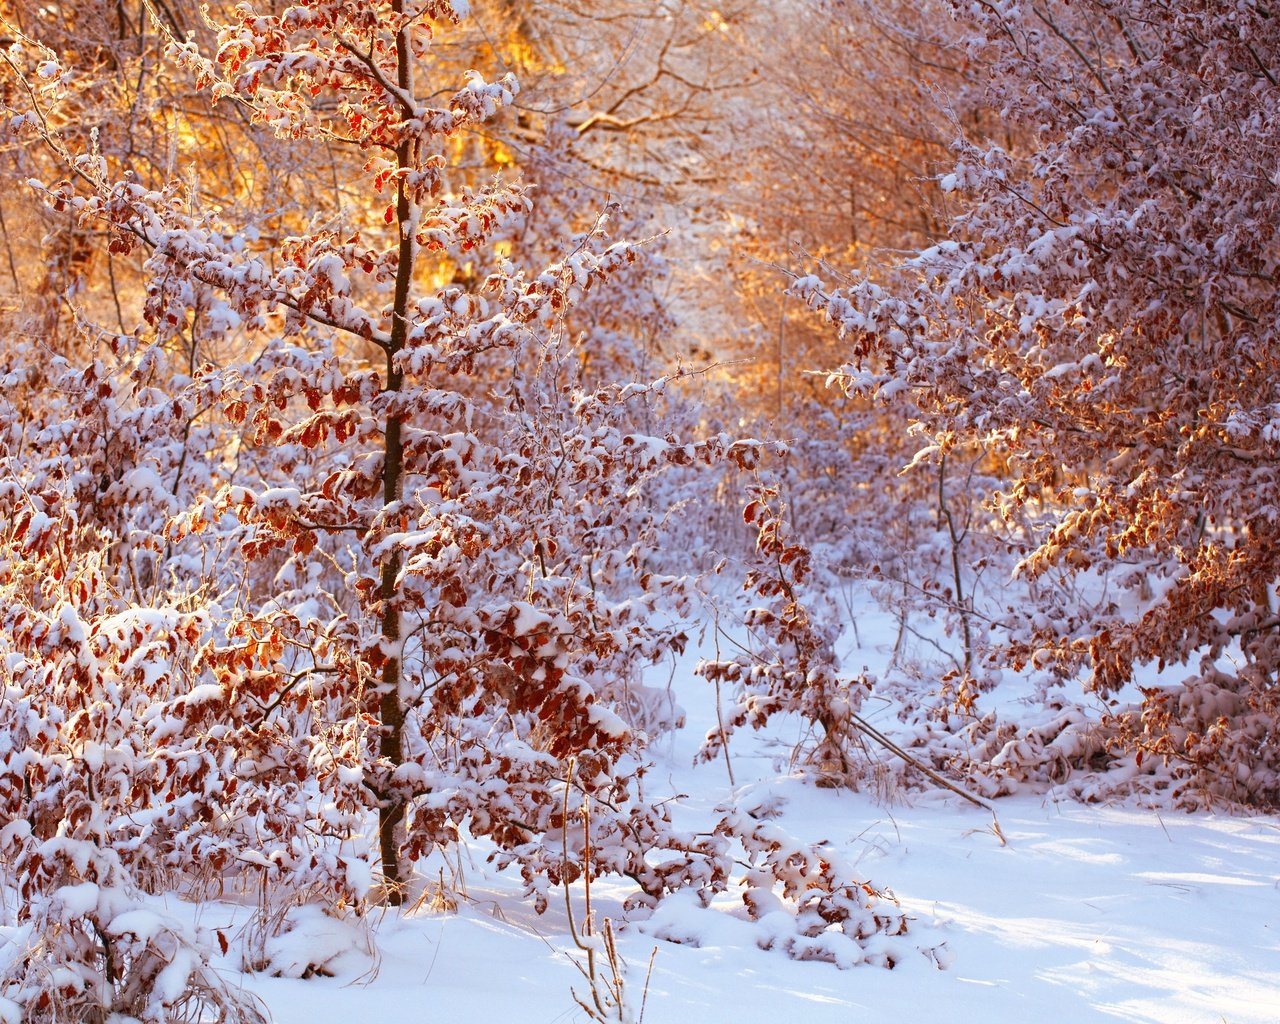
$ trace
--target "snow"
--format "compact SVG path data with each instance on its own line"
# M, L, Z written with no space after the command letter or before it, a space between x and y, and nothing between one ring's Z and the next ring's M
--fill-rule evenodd
M149 467L139 466L129 471L124 480L124 487L129 496L137 500L156 500L157 495L163 501L169 492L167 485L155 471Z
M270 973L276 976L299 979L316 975L359 977L373 965L368 947L369 931L361 923L335 918L316 906L301 906L288 913L286 931L267 940L265 950L270 966Z
M88 915L97 910L99 895L99 887L90 881L78 884L63 886L58 892L57 897L66 920Z
M115 936L131 935L145 943L152 941L170 928L169 922L155 912L145 909L136 909L117 915L111 922L107 929L108 934Z
M549 616L535 608L527 602L520 601L514 602L511 607L513 614L510 627L511 636L521 637L531 633L545 626L551 621Z
M594 727L602 733L615 738L624 737L628 731L624 722L613 712L599 704L588 705L587 711L588 717Z
M298 509L302 503L301 491L295 487L276 487L264 490L258 497L258 501L261 506L281 506L291 509Z
M951 799L928 797L886 808L865 795L828 791L782 779L788 829L816 838L829 835L895 891L913 919L911 933L893 941L911 947L927 934L932 952L907 956L893 971L790 960L779 951L759 948L763 932L722 907L703 909L690 897L670 897L650 921L619 930L629 995L638 1003L651 950L657 947L644 1018L653 1024L698 1020L842 1022L908 1013L911 1019L1020 1024L1039 1015L1050 1021L1174 1024L1273 1024L1280 1001L1280 976L1273 970L1280 947L1279 823L1270 818L1176 815L1017 796L998 802L999 818L1009 845L1001 847L984 812ZM518 883L486 871L479 856L470 859L459 910L375 914L377 960L369 958L361 929L309 908L291 914L292 927L269 948L280 976L246 975L243 983L264 1000L277 1024L316 1024L354 1019L409 1020L429 1003L435 1016L479 1022L585 1020L570 998L570 986L582 992L561 903L540 919L517 900ZM595 913L620 919L624 885L594 884ZM334 975L298 980L312 963ZM573 894L576 915L582 916L581 886ZM709 765L692 774L714 775L719 766Z
M86 625L73 607L65 605L60 609L58 618L63 628L63 636L66 642L77 644L83 644L87 638L87 632Z
M625 967L626 1002L650 1024L729 1020L746 1024L800 1021L813 1024L896 1018L989 1024L1024 1024L1029 1020L1172 1024L1274 1024L1280 1004L1280 820L1272 816L1163 812L1120 804L1081 804L1054 790L997 799L998 836L990 813L943 792L896 793L888 803L875 794L817 788L790 769L790 750L804 726L786 718L763 733L737 733L730 744L737 787L730 789L722 760L692 767L692 756L715 712L711 688L691 674L700 652L695 646L674 661L673 684L689 725L657 740L649 787L653 798L667 798L680 825L698 827L729 797L789 835L828 846L874 885L891 890L910 919L907 935L878 939L898 962L893 970L849 964L854 946L836 932L815 938L837 964L789 958L780 948L797 937L790 911L752 925L735 890L703 908L690 894L670 897L646 920L627 921L622 904L632 888L625 880L597 878L590 891L596 927L612 919ZM266 940L267 969L243 975L237 944L214 967L263 1000L276 1024L324 1024L362 1018L395 1022L416 1019L428 1005L434 1017L478 1022L587 1020L569 992L585 993L560 889L541 918L520 898L521 880L487 865L485 846L473 843L448 862L431 859L419 871L428 892L412 910L373 909L365 919L335 917L314 906L292 909L280 934ZM244 935L249 911L225 902L192 907L171 901L167 912L186 914L229 935ZM859 620L864 649L848 652L845 660L869 659L890 639L887 615ZM577 929L587 920L580 882L570 892ZM454 890L455 910L434 894L439 879ZM654 670L665 684L671 662Z

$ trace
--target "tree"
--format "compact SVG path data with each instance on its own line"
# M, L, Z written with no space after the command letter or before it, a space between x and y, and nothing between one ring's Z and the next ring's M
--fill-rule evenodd
M647 734L675 718L639 684L639 668L685 642L677 618L689 584L649 564L664 517L662 476L706 464L755 465L763 445L718 434L692 442L669 431L655 400L681 372L622 382L608 377L646 361L625 352L631 313L654 329L665 320L644 296L603 306L597 289L645 265L636 245L607 238L608 209L581 228L568 222L552 261L528 270L503 254L530 225L527 187L497 179L477 183L449 165L455 140L514 99L515 79L487 82L474 72L450 95L416 78L459 13L445 0L309 0L273 14L241 3L217 29L216 57L171 36L168 55L221 103L235 104L286 144L347 151L330 169L353 173L362 202L316 223L202 191L198 176L154 182L73 131L79 75L26 35L8 55L25 107L9 110L8 129L47 148L64 176L37 189L78 231L103 235L111 255L141 260L139 328L108 332L79 316L77 349L55 364L59 387L46 397L44 367L16 348L9 396L32 407L36 445L16 425L5 432L7 506L1 720L8 728L0 811L6 821L0 868L32 936L47 923L71 938L42 958L30 949L7 963L3 990L35 1018L118 1013L158 1020L211 985L203 954L175 932L159 960L144 960L157 929L130 932L147 891L199 891L190 864L258 886L276 908L316 900L335 912L406 899L413 862L469 833L492 841L499 864L517 864L540 909L550 886L605 871L632 877L648 905L678 887L707 898L731 885L735 841L758 866L748 885L761 908L775 883L796 906L796 955L813 955L830 927L842 963L889 959L867 937L905 927L899 911L815 850L803 855L728 808L713 834L684 833L645 791ZM71 981L58 1002L41 1002L37 972L67 965ZM48 808L98 806L62 824Z
M1001 139L963 136L941 188L967 204L943 240L901 263L890 286L859 279L834 292L805 277L794 288L837 325L850 351L841 376L848 392L887 399L902 389L910 394L927 447L920 457L941 459L961 446L978 445L997 456L1008 473L992 506L1007 518L1029 514L1041 524L1037 544L1017 570L1027 581L1064 568L1093 591L1093 601L1005 617L1005 657L1014 667L1054 665L1064 675L1087 668L1092 690L1110 697L1137 678L1139 665L1191 665L1182 685L1143 688L1143 707L1117 722L1137 753L1170 758L1183 776L1213 794L1271 804L1280 796L1275 749L1277 633L1273 588L1280 570L1274 537L1274 410L1280 373L1275 354L1274 171L1263 156L1274 147L1280 31L1273 14L1258 4L1128 0L1010 3L953 4L972 56L990 75L990 103L1013 128Z

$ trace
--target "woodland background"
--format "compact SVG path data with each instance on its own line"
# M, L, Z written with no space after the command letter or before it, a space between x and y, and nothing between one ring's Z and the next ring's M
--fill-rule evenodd
M941 785L981 806L1015 791L1247 814L1276 808L1280 362L1276 347L1280 150L1280 15L1254 0L693 3L398 0L364 3L7 2L2 3L3 189L0 200L0 788L0 1021L249 1020L265 1011L210 964L230 956L244 973L329 973L282 941L319 921L364 922L375 908L457 903L441 864L472 848L512 874L537 912L585 884L581 1009L596 1020L628 1017L612 929L591 915L592 880L621 879L631 922L728 895L769 947L799 959L893 967L917 951L946 966L896 898L827 846L790 835L736 782L733 750L749 730L794 729L786 770L821 788L900 795ZM727 782L707 823L690 828L652 770L661 738L688 727ZM156 910L161 896L251 905L236 942ZM714 714L693 722L652 669L689 650ZM879 661L858 666L862 626L875 619Z

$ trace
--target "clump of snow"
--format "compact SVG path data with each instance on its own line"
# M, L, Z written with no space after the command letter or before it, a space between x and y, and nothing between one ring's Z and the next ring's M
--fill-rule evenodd
M264 945L267 973L277 977L291 978L332 977L356 978L368 972L373 963L373 952L368 924L363 921L338 917L315 905L305 905L288 911L285 926L281 933L267 939Z

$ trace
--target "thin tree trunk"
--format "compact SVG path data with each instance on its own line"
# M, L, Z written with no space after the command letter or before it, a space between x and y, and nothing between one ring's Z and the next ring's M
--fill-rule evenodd
M381 632L384 657L379 708L381 729L379 755L395 771L403 762L404 709L401 696L402 655L401 646L402 634L396 584L401 567L400 552L393 547L384 557L380 569ZM395 224L399 233L398 259L387 366L386 392L395 396L403 387L403 373L395 366L395 356L406 344L408 327L408 306L416 254L414 208L402 176L398 182ZM404 797L388 785L379 803L379 845L387 903L396 907L404 901L398 835L406 810ZM387 416L384 434L384 509L401 500L403 489L404 459L401 412L394 406ZM412 59L407 28L402 26L396 36L398 86L405 95L413 95ZM416 157L416 143L407 140L396 150L399 168L412 168ZM403 16L403 3L399 0L392 5L397 16Z

